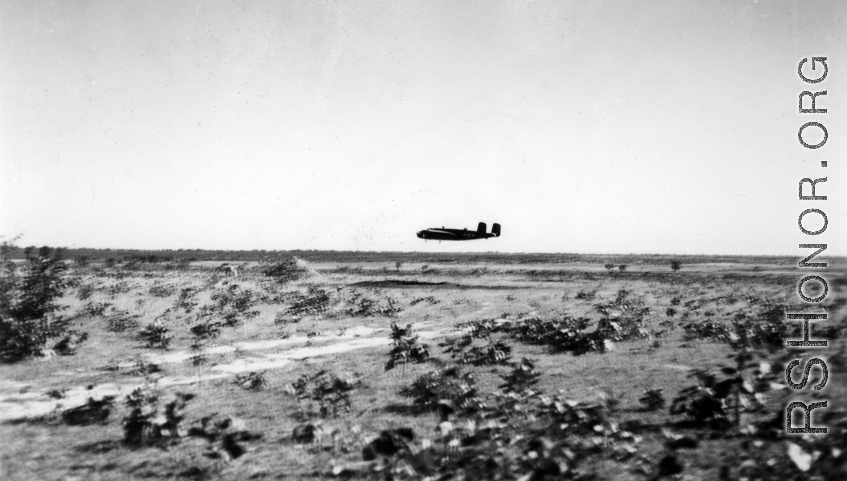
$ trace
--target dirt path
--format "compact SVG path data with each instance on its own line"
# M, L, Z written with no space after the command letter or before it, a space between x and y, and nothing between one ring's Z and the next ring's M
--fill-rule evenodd
M218 354L248 351L258 351L303 344L304 346L270 353L257 353L253 356L241 358L229 363L214 365L200 379L196 376L165 376L158 378L157 385L163 387L181 385L230 377L239 373L282 368L298 360L347 352L359 349L390 345L392 341L388 336L366 337L387 330L382 328L370 328L359 326L347 330L341 335L302 336L264 341L241 342L225 346L216 346L205 350L202 354ZM76 386L66 390L61 398L52 397L37 387L0 379L0 422L42 416L57 410L62 411L85 404L89 398L99 399L105 396L115 396L118 402L143 383L123 384L110 383L87 386ZM165 364L185 362L197 354L183 351L159 355L148 355L148 360L155 364ZM450 332L457 332L447 327L420 331L419 328L431 326L431 323L420 323L413 326L421 339L429 339L446 336ZM311 342L313 344L327 342L318 346L304 345ZM133 363L127 363L124 367L131 367Z

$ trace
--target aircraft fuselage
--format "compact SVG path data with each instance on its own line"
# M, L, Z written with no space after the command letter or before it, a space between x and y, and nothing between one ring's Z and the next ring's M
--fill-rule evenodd
M491 233L486 233L486 227L484 223L481 223L476 231L467 229L439 228L431 228L420 231L416 234L418 238L428 240L466 241L467 240L486 239L494 237L499 237L500 233L500 228L499 224L495 224Z

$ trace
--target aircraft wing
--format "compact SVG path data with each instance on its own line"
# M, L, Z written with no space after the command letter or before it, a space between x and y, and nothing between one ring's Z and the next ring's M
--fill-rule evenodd
M439 229L428 229L432 232L436 232L445 235L453 236L454 237L459 237L454 234L448 231Z

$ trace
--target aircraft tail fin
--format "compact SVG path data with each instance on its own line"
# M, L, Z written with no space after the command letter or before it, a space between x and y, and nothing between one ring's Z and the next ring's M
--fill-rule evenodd
M497 237L499 237L501 234L501 228L500 224L496 223L494 223L492 229L492 234L493 234Z
M485 223L481 222L478 225L477 234L479 234L484 235L486 232L487 226Z

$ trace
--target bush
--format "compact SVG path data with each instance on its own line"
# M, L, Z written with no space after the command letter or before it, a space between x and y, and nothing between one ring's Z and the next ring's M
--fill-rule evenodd
M614 301L607 303L599 303L594 305L595 310L603 316L595 322L588 318L572 318L567 316L551 319L529 318L514 324L508 331L513 338L526 343L549 345L554 352L570 352L577 355L593 352L605 352L613 348L615 342L649 337L650 333L645 326L645 318L651 312L645 308L641 299L632 298L629 291L620 290Z
M164 325L161 320L157 320L147 326L138 333L139 339L147 343L147 347L166 349L168 348L172 340L172 336L168 327Z
M596 296L597 290L589 291L585 291L579 290L581 291L578 291L575 297L576 299L581 300L591 301L592 299L593 301Z
M361 385L361 381L354 377L344 379L323 370L313 375L303 375L295 382L287 386L286 391L303 401L312 401L305 413L308 416L319 415L324 418L337 417L339 413L349 411L351 406L350 393Z
M507 393L515 393L521 395L531 395L540 378L540 374L535 368L535 361L525 358L520 361L513 363L513 370L507 375L501 376L505 383L499 387Z
M378 315L383 316L396 316L402 309L397 302L392 297L387 297L382 300L378 299L376 300L366 297L358 292L354 292L349 302L350 306L346 309L346 314L352 316L362 317Z
M265 275L272 278L277 284L283 284L295 281L307 276L308 272L306 268L301 267L293 257L288 258L280 261L263 260L260 268L260 272Z
M94 291L94 286L90 284L83 284L79 286L77 295L79 299L84 301L91 297Z
M391 325L392 332L390 336L393 342L393 347L389 354L389 359L385 366L386 371L394 368L398 363L402 362L405 369L405 365L408 361L419 363L426 361L430 356L429 349L426 344L417 344L418 336L413 336L412 333L411 323L404 328L400 328L394 321Z
M557 319L528 318L513 326L510 333L516 340L526 343L548 345L555 352L571 352L575 355L579 355L594 351L603 351L605 347L604 339L612 337L605 332L614 329L614 324L608 324L603 330L599 327L593 331L588 331L591 321L587 318L573 318L565 316Z
M313 315L318 315L328 310L332 303L332 299L329 292L311 284L307 289L307 293L304 295L297 292L292 296L292 304L284 313L294 317L298 320L304 316Z
M130 330L136 329L140 326L139 319L141 316L124 311L110 315L106 320L107 324L107 330L114 332L124 332Z
M88 334L85 332L79 332L71 330L58 342L54 345L53 349L57 354L66 356L69 355L74 355L81 344L88 339Z
M149 288L148 293L150 296L157 297L168 297L172 295L176 292L176 287L170 284L166 284L156 283Z
M247 374L237 374L232 383L246 390L257 391L264 389L267 385L266 379L263 373L259 372L251 372Z
M104 301L88 301L81 309L82 313L89 316L94 317L99 316L104 314L108 308L112 306L112 304L108 302Z
M82 426L97 424L105 424L107 421L113 407L114 400L114 396L107 396L97 400L89 397L85 404L65 411L62 415L63 420L67 425Z
M422 302L426 302L431 305L434 305L439 303L440 301L432 296L429 296L425 297L417 298L410 302L410 306L414 306Z
M183 411L188 402L195 396L191 394L177 393L174 398L168 401L160 413L159 394L146 388L136 388L127 398L125 402L130 409L129 415L123 419L124 435L124 443L129 446L136 447L155 445L162 445L174 442L188 434L180 425L184 417Z
M449 368L428 373L415 380L412 385L403 389L402 394L408 397L414 398L414 405L418 411L438 411L445 417L450 414L471 414L482 410L485 406L481 399L479 398L473 373L464 373L458 365Z
M120 281L115 284L108 287L107 292L108 295L113 298L121 294L124 294L129 292L133 289L128 282L124 281Z
M512 347L500 341L492 342L485 346L475 346L458 356L458 361L464 364L470 364L475 366L501 364L509 364L511 357L511 353Z
M661 389L648 389L650 390L645 390L643 396L638 401L643 405L645 411L654 411L665 408L666 402Z
M252 318L257 316L259 312L255 310L249 310L258 302L258 298L254 292L248 289L242 289L237 285L230 285L226 289L220 290L212 294L211 299L214 303L210 306L204 306L202 316L206 316L214 314L223 316L225 326L234 326L238 324L243 320Z
M23 251L28 262L24 276L20 278L13 274L0 276L0 362L15 362L38 354L45 349L49 339L61 336L66 327L66 320L56 314L63 308L55 302L62 296L67 283L62 275L66 270L61 249L54 250L48 247L37 249L30 247ZM4 242L0 248L0 259L7 260L12 248L9 243Z
M220 331L222 326L220 322L204 322L196 325L189 329L191 333L197 340L202 340L216 337L220 335Z
M192 287L182 288L178 298L175 303L174 307L178 309L181 308L187 313L191 313L198 303L195 298L197 293L197 289Z
M470 364L475 366L499 364L508 364L510 361L511 351L511 347L501 341L491 341L485 346L472 346L474 338L473 333L479 334L480 331L473 331L463 336L456 338L448 339L440 345L446 348L445 353L451 353L451 358L462 364Z

